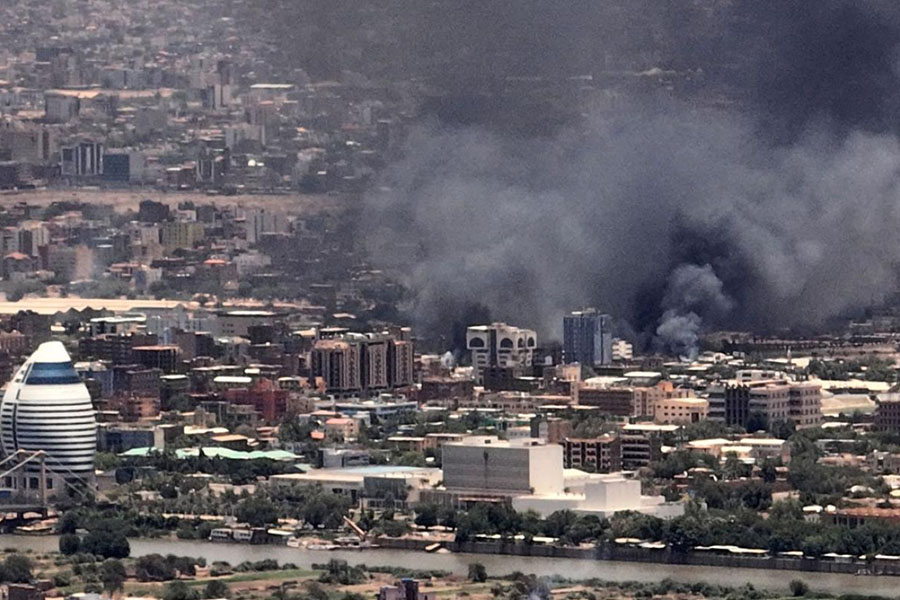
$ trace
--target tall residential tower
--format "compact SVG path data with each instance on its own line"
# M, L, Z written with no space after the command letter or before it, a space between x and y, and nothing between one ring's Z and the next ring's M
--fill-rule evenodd
M563 326L563 358L565 363L569 364L577 362L583 365L591 366L608 365L612 360L612 320L609 315L600 313L595 309L587 309L580 311L575 311L564 317Z

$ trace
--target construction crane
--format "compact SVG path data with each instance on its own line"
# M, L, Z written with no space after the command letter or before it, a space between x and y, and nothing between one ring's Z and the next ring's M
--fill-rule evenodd
M366 541L367 536L367 532L362 529L352 520L349 517L345 516L343 518L344 523L359 537L361 542Z

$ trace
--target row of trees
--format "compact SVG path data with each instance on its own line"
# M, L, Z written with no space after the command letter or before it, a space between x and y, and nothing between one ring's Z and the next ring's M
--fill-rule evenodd
M179 575L192 576L196 574L196 566L204 566L206 562L202 559L172 555L149 554L138 558L134 563L135 577L141 581L169 581L174 579Z
M291 466L277 461L265 459L247 460L231 460L219 457L209 457L202 454L197 457L178 458L173 451L166 451L157 453L150 453L146 456L129 458L126 463L130 466L141 467L152 467L161 473L191 475L198 473L204 473L228 477L234 485L241 485L256 481L258 477L268 477L286 472Z
M254 495L244 499L237 505L235 514L239 520L257 526L275 523L279 517L288 517L301 519L308 525L314 528L336 529L342 525L343 517L348 514L351 504L348 498L317 488L313 489L289 485L271 487L265 491L258 491Z
M430 504L420 504L415 509L415 523L420 526L429 527L440 525L451 528L455 528L457 541L468 541L478 534L500 535L510 537L521 534L529 538L536 536L547 536L557 538L566 543L578 544L584 541L598 541L610 527L610 522L594 515L579 515L571 511L558 511L543 519L537 513L530 511L519 513L507 504L484 503L475 505L467 511L459 511Z
M853 377L860 377L866 380L895 382L897 378L897 371L892 361L873 356L857 360L812 360L807 367L806 372L821 379L834 380L847 380Z
M103 519L94 521L91 529L83 538L76 533L79 519L77 511L68 511L60 522L60 530L62 534L59 540L59 551L65 555L72 555L82 553L105 558L124 558L130 556L130 546L126 536L127 529L123 519Z
M741 507L724 510L704 510L695 502L690 502L685 515L669 520L631 511L621 512L608 519L566 511L558 511L543 519L534 512L519 513L504 504L479 504L464 512L455 512L428 505L417 506L416 523L423 526L443 525L456 528L456 541L469 541L477 534L499 535L509 538L522 534L527 541L539 535L557 538L564 544L611 541L617 538L633 538L665 542L675 551L686 551L696 546L723 544L766 549L774 553L801 549L807 556L816 557L832 552L858 556L879 553L900 555L900 526L887 523L868 523L852 530L822 522L810 522L805 519L801 504L795 501L775 502L766 518L755 508Z

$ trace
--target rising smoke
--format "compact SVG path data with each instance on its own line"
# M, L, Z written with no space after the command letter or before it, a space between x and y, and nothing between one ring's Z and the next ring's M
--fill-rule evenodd
M701 326L771 328L816 324L843 311L881 299L896 290L900 252L900 145L894 131L900 87L897 75L900 5L834 1L793 3L711 1L704 3L723 13L721 30L667 46L663 66L706 72L705 91L675 99L628 97L628 107L611 113L590 113L546 135L509 135L475 118L453 123L431 119L413 130L403 156L386 171L381 188L367 199L373 254L386 265L402 265L419 326L432 333L474 301L489 308L493 317L539 328L543 335L559 335L562 313L581 306L595 305L626 321L639 339L682 354L695 352ZM665 2L656 17L678 29L677 4ZM740 101L718 104L696 101L724 89ZM716 60L717 53L730 57L743 53L740 63Z
M679 354L693 358L697 350L702 320L700 314L719 319L725 318L733 307L733 302L723 291L723 284L710 265L683 264L674 269L669 277L665 293L661 305L663 312L659 325L655 331L658 345L664 350L671 350Z
M648 114L612 124L598 122L583 130L565 132L551 140L510 140L478 130L423 129L414 136L408 156L389 169L382 192L371 198L379 255L400 263L410 247L416 251L405 282L414 292L414 312L425 327L437 327L451 307L475 300L489 306L494 317L539 326L544 333L557 333L563 312L586 304L597 305L633 323L637 331L652 330L680 352L690 351L694 343L667 321L675 316L696 334L699 316L712 324L762 328L818 322L845 309L880 298L896 289L900 215L900 146L893 136L855 133L842 140L816 134L788 147L771 147L754 136L751 124L719 114L697 114L683 108L660 114Z

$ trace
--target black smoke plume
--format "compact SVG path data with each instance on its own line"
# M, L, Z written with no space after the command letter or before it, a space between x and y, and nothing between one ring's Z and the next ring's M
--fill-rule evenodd
M543 335L558 335L563 312L593 304L626 321L639 339L690 355L701 325L763 329L818 323L849 308L879 300L896 289L900 238L899 149L896 132L900 108L900 4L894 1L818 0L812 3L769 0L462 0L458 2L410 0L365 4L335 0L261 0L272 36L288 46L284 56L312 66L314 76L331 77L352 69L380 79L420 78L434 90L401 158L388 169L366 206L373 257L402 275L414 295L413 310L423 331L448 341L477 305L494 318L538 327ZM692 272L701 292L680 280Z
M638 330L668 337L665 315L696 316L713 325L762 329L816 323L845 309L876 300L896 289L900 215L900 146L894 136L856 132L838 140L830 134L811 134L788 146L774 146L757 138L753 124L732 115L673 106L663 113L635 113L614 122L597 122L544 139L510 139L481 130L426 127L413 134L407 156L388 169L382 190L369 199L375 255L403 266L407 284L415 293L414 311L423 327L434 330L454 314L451 307L476 301L488 307L494 317L539 327L544 334L557 334L564 311L594 304L630 322ZM707 291L699 292L679 281L686 269L704 274L691 282ZM673 349L690 353L692 341L667 344Z

